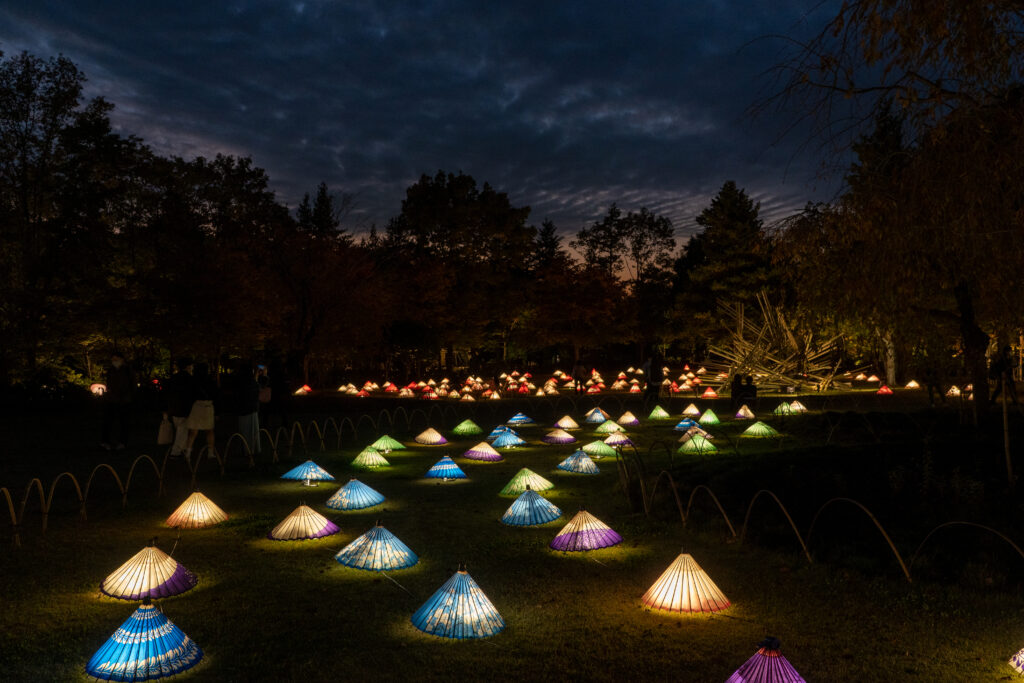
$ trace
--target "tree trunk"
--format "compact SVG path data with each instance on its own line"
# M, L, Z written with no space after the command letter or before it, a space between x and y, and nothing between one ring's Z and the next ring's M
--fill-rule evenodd
M882 339L885 351L884 359L886 379L887 384L890 388L896 386L896 348L892 330L886 330L882 335Z
M965 367L969 378L973 384L973 405L975 424L979 417L979 408L986 411L989 401L988 372L986 354L990 336L980 328L975 317L974 294L967 283L961 282L953 289L960 317L960 328L963 345Z

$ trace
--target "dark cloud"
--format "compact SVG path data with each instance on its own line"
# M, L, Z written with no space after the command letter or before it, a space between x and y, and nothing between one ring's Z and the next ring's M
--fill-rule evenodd
M534 222L549 218L569 233L602 214L611 201L629 209L645 206L670 217L682 235L693 231L693 219L726 179L734 179L761 202L766 219L780 218L830 190L816 178L814 162L793 155L798 139L775 144L786 117L751 119L744 113L765 85L763 70L779 60L780 41L754 39L771 34L809 32L823 17L803 18L810 2L697 0L638 3L606 2L522 3L439 2L407 5L387 2L93 2L40 0L0 10L0 47L8 52L24 49L45 57L61 52L77 63L90 78L89 91L117 104L113 119L123 132L139 135L161 153L185 155L247 154L268 171L278 195L291 205L323 179L335 190L355 193L361 225L382 224L399 211L404 189L423 173L460 170L509 194L515 204L532 206Z

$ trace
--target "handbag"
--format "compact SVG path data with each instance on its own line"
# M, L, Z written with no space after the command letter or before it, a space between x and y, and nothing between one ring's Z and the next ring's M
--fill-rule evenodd
M187 419L187 425L189 429L196 430L212 430L214 427L214 405L212 400L196 400L193 404L189 415Z
M161 422L158 429L157 444L160 445L167 445L173 443L174 437L174 428L172 423L168 418L164 417Z

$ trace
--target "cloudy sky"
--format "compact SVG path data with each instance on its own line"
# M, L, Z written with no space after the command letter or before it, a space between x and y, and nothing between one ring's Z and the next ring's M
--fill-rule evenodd
M189 157L221 153L250 156L268 172L279 199L292 206L323 179L336 192L354 193L357 207L350 230L383 225L399 211L405 189L424 173L462 171L509 194L514 204L532 206L531 223L551 218L562 232L572 233L602 215L612 201L629 210L644 206L671 218L681 238L695 231L693 220L725 180L733 179L761 203L764 218L774 220L834 191L835 177L823 176L814 146L802 153L800 133L777 139L792 118L781 112L753 118L745 112L771 85L764 71L781 60L786 43L772 35L805 36L820 29L828 17L817 0L667 0L663 2L367 2L332 0L197 1L17 0L0 6L0 51L27 50L42 58L64 53L87 74L89 95L102 95L117 106L112 118L120 131L140 136L158 152Z

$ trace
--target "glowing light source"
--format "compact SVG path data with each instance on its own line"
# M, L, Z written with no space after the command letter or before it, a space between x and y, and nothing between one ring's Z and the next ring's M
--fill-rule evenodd
M609 419L599 424L599 426L594 430L594 434L609 434L626 431L622 427L613 420Z
M611 447L620 447L633 445L633 442L623 433L617 432L611 434L602 442Z
M557 469L582 474L599 474L599 469L586 452L581 449L576 451L557 465Z
M551 549L569 552L592 550L611 546L622 542L622 537L616 532L582 508L573 518L555 537L550 544Z
M414 613L411 619L413 626L429 635L457 639L481 638L495 635L505 628L505 622L493 605L463 566Z
M469 449L463 455L463 457L473 460L488 462L497 462L503 460L502 455L484 440Z
M695 434L688 440L682 444L678 450L679 453L688 454L710 454L718 451L717 447L701 434Z
M779 649L780 645L778 639L769 636L759 644L759 650L728 679L725 683L806 683L804 679L780 653Z
M701 395L701 398L709 399L713 399L718 397L717 393L713 389L712 387L708 386L705 390Z
M500 494L506 496L514 495L518 496L526 490L531 489L535 491L542 491L554 488L554 484L550 481L527 468L521 468L501 491Z
M641 598L643 604L654 609L673 612L690 613L707 613L720 611L730 607L730 602L717 586L688 553L680 553L672 563L661 575Z
M560 419L556 422L554 426L560 429L567 430L572 430L579 429L579 425L574 419L567 414Z
M426 445L443 445L449 442L438 432L432 428L428 428L413 439L418 443Z
M683 410L682 415L689 417L699 417L701 413L699 409L695 404L691 403Z
M707 409L700 417L698 420L699 424L707 426L720 424L720 421L716 414L711 409Z
M586 423L599 424L603 422L609 418L608 414L599 407L596 407L585 414L584 419Z
M449 456L444 456L431 467L424 475L425 478L436 478L445 480L458 479L466 479L467 475L459 467Z
M202 528L215 525L228 519L228 515L201 492L195 491L166 519L167 526L174 528Z
M583 446L582 450L588 454L594 460L600 459L603 457L614 457L617 453L615 449L603 441L596 440Z
M307 460L306 462L290 470L281 476L281 479L303 481L306 486L316 486L310 482L317 481L334 481L334 477L325 470L311 460Z
M373 469L390 466L390 464L378 451L371 447L367 447L357 455L355 459L349 464L356 469Z
M567 432L559 428L557 428L544 435L541 440L546 443L553 444L569 444L574 443L578 440Z
M407 546L377 521L374 527L347 545L334 556L337 562L352 568L371 571L396 570L414 566L418 561L418 556Z
M512 425L525 425L534 424L534 421L523 413L519 412L510 418L505 424Z
M352 478L326 501L325 505L333 509L346 510L354 510L367 508L383 503L387 499L377 491L356 479Z
M905 386L906 389L920 389L920 385L917 381L913 380L910 380Z
M621 425L634 426L640 426L640 421L630 411L626 411L619 419L617 422Z
M476 423L469 419L465 419L453 428L452 433L459 436L469 436L482 434L482 430Z
M301 504L268 534L268 539L281 541L314 539L332 535L339 532L340 528L334 523L308 506Z
M95 396L101 396L106 393L107 389L106 385L101 383L92 383L89 388L90 393Z
M876 392L877 395L893 395L893 390L883 383Z
M685 432L694 427L697 426L697 422L691 418L687 417L678 422L674 427L674 431L681 431Z
M779 436L779 432L762 421L757 421L751 425L741 433L741 436L759 438L771 438Z
M154 545L150 545L134 555L103 580L100 586L100 591L107 596L118 599L135 601L150 598L163 598L181 594L196 586L198 582L197 577L182 565Z
M394 451L405 449L405 446L390 436L385 434L372 443L370 447L379 452L385 454Z
M502 523L513 526L530 526L543 524L555 520L561 516L561 510L552 503L527 486L526 490L514 501L501 518Z
M790 415L794 412L790 404L783 402L773 410L773 414L779 416L786 415Z
M503 425L499 425L493 429L485 439L492 442L502 434L511 432L513 434L518 435L515 431L508 427Z
M793 413L803 413L807 412L807 408L798 400L794 400L790 405L790 407Z
M752 419L756 416L754 414L746 404L744 404L740 408L735 415L735 419Z
M202 658L203 654L199 647L158 609L147 601L136 609L134 613L124 622L86 664L85 670L88 675L101 680L126 681L147 681L175 675L186 671L196 665Z
M671 418L670 417L669 413L663 409L660 405L656 405L649 415L647 419L658 420Z
M500 434L492 443L493 447L507 449L526 444L526 441L519 437L516 433L510 430Z

